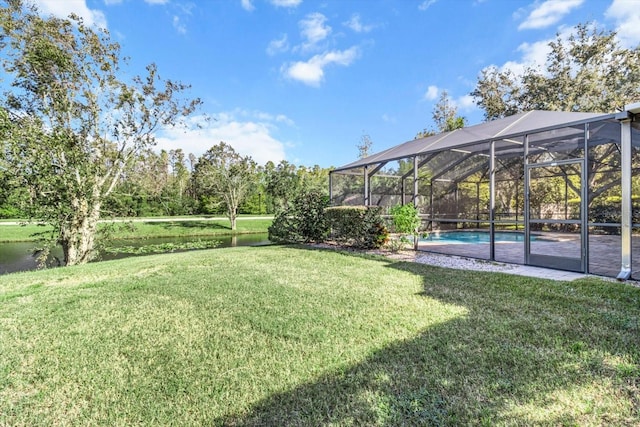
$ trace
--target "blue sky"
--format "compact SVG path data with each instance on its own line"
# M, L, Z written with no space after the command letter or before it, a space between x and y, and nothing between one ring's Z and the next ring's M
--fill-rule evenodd
M214 118L204 129L176 132L167 131L158 136L158 148L181 148L198 156L221 140L230 144L243 155L250 155L259 163L284 160L300 165L340 166L357 159L357 144L365 133L371 137L374 153L411 139L420 130L433 127L431 112L442 90L447 91L470 126L484 119L468 94L474 89L480 71L490 65L520 70L526 65L544 62L548 41L569 31L575 24L594 21L602 28L618 31L621 44L634 48L640 41L640 0L254 0L36 0L43 12L63 16L75 11L89 23L106 27L130 59L129 74L143 74L145 65L155 61L162 76L193 85L191 94L205 101L200 113Z

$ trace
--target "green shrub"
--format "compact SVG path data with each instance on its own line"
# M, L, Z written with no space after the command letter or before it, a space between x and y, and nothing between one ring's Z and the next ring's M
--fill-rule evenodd
M616 204L600 204L589 207L589 222L596 223L603 223L615 225L620 224L622 219L621 212L621 205L619 197ZM606 234L620 234L620 228L615 226L611 227L605 226L596 226L594 229ZM634 203L632 207L632 223L640 223L640 205ZM612 197L606 199L613 199L614 203L616 200Z
M0 206L0 218L21 218L25 216L23 212L19 209L17 207L9 206Z
M331 230L331 235L333 239L340 244L366 249L379 248L387 242L389 234L381 215L382 208L378 207L355 206L329 207L325 211Z
M418 245L418 231L421 221L419 217L417 208L412 204L406 204L404 205L399 205L393 206L390 210L392 217L394 228L396 233L400 234L400 241L406 241L407 239L406 234L413 234L413 246L417 251Z
M276 214L272 224L269 228L269 240L276 243L320 242L324 240L328 234L329 228L325 213L325 209L328 205L328 197L321 192L312 190L301 193L294 198L289 208Z

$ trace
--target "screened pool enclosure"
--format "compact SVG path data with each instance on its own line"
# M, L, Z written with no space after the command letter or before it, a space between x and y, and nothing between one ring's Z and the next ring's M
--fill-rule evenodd
M374 205L388 207L402 203L413 203L418 208L427 237L419 241L421 250L617 277L621 279L640 278L640 120L634 120L640 111L640 104L634 104L617 114L532 111L441 134L410 141L335 169L330 175L331 205Z

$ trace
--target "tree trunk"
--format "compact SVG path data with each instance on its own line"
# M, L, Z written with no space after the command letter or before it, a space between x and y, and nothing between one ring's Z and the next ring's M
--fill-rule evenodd
M100 214L100 203L94 203L91 207L88 200L77 200L72 203L74 209L73 216L68 220L61 224L60 237L60 242L63 248L64 262L65 266L84 264L90 261L94 255L93 251L95 244L95 237L97 230L97 225Z

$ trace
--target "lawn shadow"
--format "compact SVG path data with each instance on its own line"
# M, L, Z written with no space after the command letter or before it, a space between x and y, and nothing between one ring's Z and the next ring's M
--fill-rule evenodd
M388 267L422 276L423 285L421 296L467 308L467 315L428 328L412 339L401 341L375 351L361 363L324 375L315 381L272 396L254 405L249 413L234 414L215 420L216 425L272 425L287 426L331 424L340 425L482 425L506 424L525 425L544 423L550 425L611 424L633 424L640 421L640 401L636 395L640 386L638 338L638 290L627 289L618 284L595 284L589 281L569 284L497 274L483 273L461 275L459 271L427 266L414 263L388 261ZM628 410L604 414L593 409L599 405L614 407L621 399ZM611 355L634 362L625 371L611 364ZM575 407L570 399L576 392L583 402ZM611 298L609 285L620 292L620 299ZM636 307L625 317L623 313L634 301ZM613 384L611 389L603 388L602 384Z

